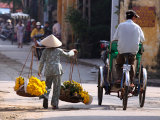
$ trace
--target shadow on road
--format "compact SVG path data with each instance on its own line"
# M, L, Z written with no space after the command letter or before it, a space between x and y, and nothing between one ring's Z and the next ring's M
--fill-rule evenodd
M60 108L55 110L53 110L50 106L48 109L44 109L39 107L27 106L18 106L4 107L0 107L0 112L5 112L14 111L33 112L42 112L57 111L71 111L86 110L114 110L123 108L121 106L111 105L104 105L100 106L96 105L90 105L86 106L78 105L71 106L73 105L68 106L70 105L63 105L65 106L60 106Z

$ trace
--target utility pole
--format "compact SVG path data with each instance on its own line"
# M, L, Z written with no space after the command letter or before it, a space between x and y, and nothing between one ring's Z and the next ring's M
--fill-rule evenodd
M119 6L119 0L112 0L112 4L111 15L111 31L110 40L114 39L113 38L113 36L116 30L116 26L118 25L119 17L120 16L116 14L117 8L118 10L117 6Z
M88 0L88 21L90 27L91 25L91 0Z

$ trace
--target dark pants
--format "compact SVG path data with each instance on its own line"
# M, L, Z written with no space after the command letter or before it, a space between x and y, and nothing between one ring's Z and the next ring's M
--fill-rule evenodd
M117 64L116 65L116 69L118 76L118 80L121 80L123 71L123 65L125 62L125 58L123 54L118 54L116 60ZM136 59L136 56L132 54L131 53L128 57L128 64L130 64L131 65L130 76L131 83L133 83L134 78L135 74L135 68L134 63Z
M42 53L44 49L45 48L36 48L36 55L38 59L39 60L40 60Z

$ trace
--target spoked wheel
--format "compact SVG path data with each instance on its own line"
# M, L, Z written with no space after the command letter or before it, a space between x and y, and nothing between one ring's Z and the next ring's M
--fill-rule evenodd
M98 105L101 105L102 104L103 94L103 88L101 84L102 84L101 81L102 83L103 75L103 67L100 67L98 73Z
M145 102L146 91L147 83L147 72L145 68L142 68L140 82L140 86L139 99L139 103L140 107L143 107Z
M128 89L129 91L128 86L124 86L123 97L123 110L126 110L127 106L128 98Z
M127 82L129 78L130 80L129 73L125 73L123 77L123 82L124 80L122 91L123 105L123 110L126 110L127 109L128 97L129 91L129 87L125 84L127 83L126 80Z
M139 97L139 101L140 107L143 107L145 102L145 98L146 90L140 90Z

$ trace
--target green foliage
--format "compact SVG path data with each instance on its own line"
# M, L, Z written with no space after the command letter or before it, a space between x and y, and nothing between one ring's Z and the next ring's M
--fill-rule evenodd
M81 85L79 83L72 80L73 81L65 81L63 84L62 88L65 90L65 89L69 89L71 93L72 94L76 92L78 93L82 91L83 89Z
M72 7L68 8L65 19L67 23L68 21L71 25L74 33L79 39L83 39L86 35L86 33L88 29L88 27L87 20L86 20L82 18L82 14L76 9Z
M69 8L66 15L66 21L70 23L72 27L74 33L79 41L81 45L81 50L82 56L80 57L84 57L95 58L100 56L99 43L100 40L110 40L110 32L111 14L111 0L91 0L91 24L89 27L87 19L83 19L82 14L80 11L73 8ZM79 4L82 5L82 4L83 3ZM80 9L82 9L81 7Z

